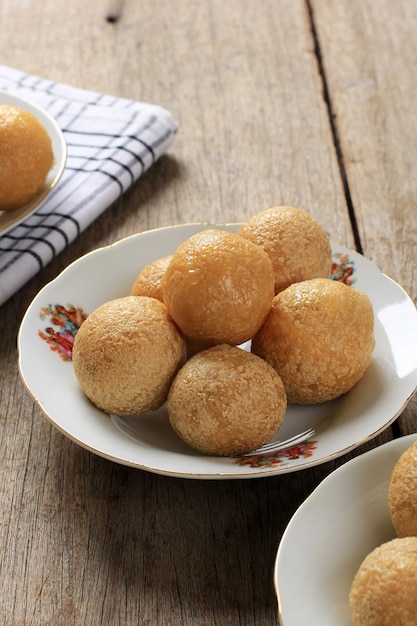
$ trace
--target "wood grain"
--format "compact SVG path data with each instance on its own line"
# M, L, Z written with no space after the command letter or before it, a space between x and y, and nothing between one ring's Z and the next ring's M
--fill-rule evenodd
M416 211L417 183L415 176L415 150L417 131L417 109L413 104L417 91L415 76L417 61L417 46L413 32L417 14L417 6L404 0L394 4L383 0L358 3L341 2L313 3L320 43L333 111L337 121L337 128L350 191L364 251L373 260L389 275L409 288L410 295L415 301L417 292L411 259L417 243L415 216Z
M415 8L405 0L330 2L292 0L232 1L159 0L123 1L120 20L112 24L106 21L106 2L5 0L0 4L1 61L26 72L89 89L154 103L169 108L179 121L180 131L169 153L70 246L1 308L0 377L0 452L1 458L0 507L0 624L7 626L159 625L204 626L276 626L277 615L272 576L276 550L286 525L299 504L332 469L359 453L393 436L391 430L341 459L295 474L249 481L198 481L163 477L114 464L90 453L68 440L49 423L24 388L18 373L16 339L21 317L38 290L81 254L141 230L190 221L240 221L260 209L285 202L310 210L337 242L353 247L355 243L348 209L353 210L363 251L416 298L414 254L416 240L415 191L417 168L415 157ZM411 402L400 420L403 433L417 428L416 402ZM335 143L324 86L326 80L339 144ZM352 207L346 197L343 176L347 179Z
M335 117L345 173L364 254L378 265L381 270L404 288L415 303L417 299L415 264L417 245L417 193L416 162L417 120L415 71L417 66L417 45L413 30L417 19L417 6L404 0L394 4L384 0L357 3L339 2L322 3L314 1L312 5L332 110ZM399 421L402 433L414 432L417 426L417 402L414 397Z
M180 222L206 220L208 215L215 221L239 221L258 210L277 204L293 204L316 214L335 240L348 244L353 242L328 123L307 15L303 2L284 2L281 11L273 1L264 2L262 12L254 2L246 2L243 11L238 0L227 3L217 0L208 3L174 0L166 10L155 11L152 2L125 2L121 20L112 25L104 21L100 3L66 6L62 1L40 7L37 26L31 36L39 32L41 22L44 42L36 60L25 52L36 41L27 41L28 23L24 22L13 36L13 45L4 62L18 65L28 72L38 73L87 88L160 104L170 109L179 122L180 131L161 174L150 206L139 217L136 212L146 191L141 184L129 195L125 227L128 231ZM57 45L59 15L65 5L67 37L56 58L44 52ZM171 181L167 187L162 179L166 176ZM26 12L19 20L28 20Z

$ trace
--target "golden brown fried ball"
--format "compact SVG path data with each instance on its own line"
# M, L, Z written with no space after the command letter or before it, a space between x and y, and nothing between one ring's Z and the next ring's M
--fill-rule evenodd
M379 546L366 557L360 567L354 579L350 593L350 604L353 626L415 626L417 614L417 537L406 538L396 538Z
M163 302L162 286L162 280L166 270L172 258L172 255L168 255L152 262L143 268L137 277L130 291L130 295L139 296L147 296L155 298L162 302Z
M139 295L153 297L163 302L162 283L163 277L168 266L172 258L172 255L168 255L148 264L140 273L137 277L129 295ZM187 338L187 354L191 355L207 347L207 345Z
M170 422L177 433L188 445L205 454L223 456L233 456L254 450L271 439L283 422L286 409L286 394L281 380L271 366L261 359L239 348L223 344L205 350L192 357L178 373L170 389L167 406Z
M252 340L252 352L267 360L282 378L290 403L310 404L329 401L349 391L364 374L370 363L374 345L374 317L372 305L367 295L342 283L322 278L318 278L293 284L275 296L270 312L261 328Z
M73 348L73 363L75 373L81 388L86 395L97 407L110 414L125 415L132 415L159 408L166 400L171 383L176 373L185 361L185 340L168 314L164 304L153 298L141 296L127 296L107 302L99 307L84 321L76 335Z
M263 249L249 241L232 233L216 229L206 229L191 237L180 245L174 254L163 279L163 298L169 312L183 333L189 338L208 345L223 343L238 345L251 338L263 322L270 308L274 292L273 287L274 281L271 261Z
M389 489L389 494L388 499L391 518L396 532L399 537L412 536L417 536L417 441L403 453L395 465L392 474Z
M240 227L238 234L259 245L266 251L272 262L275 278L275 294L293 283L319 277L329 278L331 271L332 255L330 241L328 235L314 218L304 210L290 206L278 206L261 211L256 214Z
M9 105L0 105L0 210L7 211L17 209L32 200L44 187L47 175L53 164L54 158L51 140L45 128L32 113Z

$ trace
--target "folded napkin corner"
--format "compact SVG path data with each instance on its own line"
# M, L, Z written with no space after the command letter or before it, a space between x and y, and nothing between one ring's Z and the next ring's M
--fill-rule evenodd
M135 101L81 89L24 73L16 69L0 65L0 90L33 102L52 115L63 132L67 145L67 163L61 179L43 205L22 223L0 237L0 306L70 243L101 214L169 149L178 130L178 125L170 111L158 105Z

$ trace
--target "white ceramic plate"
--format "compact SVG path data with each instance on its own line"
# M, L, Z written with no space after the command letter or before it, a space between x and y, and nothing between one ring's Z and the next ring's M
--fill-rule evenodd
M367 293L374 304L376 345L372 362L363 379L345 396L331 403L308 407L290 406L285 421L276 437L284 439L313 426L317 432L313 440L274 455L233 458L208 457L197 453L180 440L171 428L165 409L131 418L112 418L94 407L81 392L73 372L72 363L66 359L65 349L71 350L72 337L77 328L76 314L81 310L88 314L105 301L127 295L139 271L151 261L174 252L181 242L209 225L194 224L164 228L139 234L88 254L72 264L38 294L28 309L21 324L18 340L20 373L31 395L54 425L73 440L96 454L120 463L166 475L194 478L254 478L300 470L335 458L358 446L383 430L396 418L415 389L417 378L417 313L412 301L398 285L383 275L375 265L356 253L340 246L334 246L336 270L349 275L353 269L353 285ZM236 232L238 225L216 226Z
M388 488L394 466L400 456L417 438L417 433L391 441L359 456L343 465L327 477L304 502L293 516L281 540L275 564L274 581L279 607L280 626L297 626L304 624L327 626L352 626L349 605L349 592L354 577L364 558L377 546L395 537L388 506Z
M36 211L45 201L62 176L65 167L67 155L67 148L65 139L61 130L53 117L47 112L32 102L10 94L6 92L0 92L0 105L8 105L17 107L28 111L32 113L46 129L51 139L54 156L54 163L47 176L45 186L32 201L19 208L12 211L0 211L0 235L4 234L19 224Z

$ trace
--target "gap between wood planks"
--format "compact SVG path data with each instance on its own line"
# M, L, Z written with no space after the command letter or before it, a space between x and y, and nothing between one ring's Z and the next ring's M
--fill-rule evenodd
M314 52L316 57L323 88L323 94L327 109L330 126L340 174L342 182L356 248L359 253L363 254L363 250L353 204L348 181L343 155L341 148L338 131L327 81L318 34L315 23L314 13L311 0L305 0L312 35L314 43Z
M311 4L311 0L305 0L312 34L314 42L314 49L322 82L324 99L326 104L332 135L337 157L338 165L342 181L354 237L356 247L358 252L363 253L361 242L347 176L336 123L326 77L319 40L314 18L314 13ZM392 433L395 439L403 435L397 418L391 425Z

